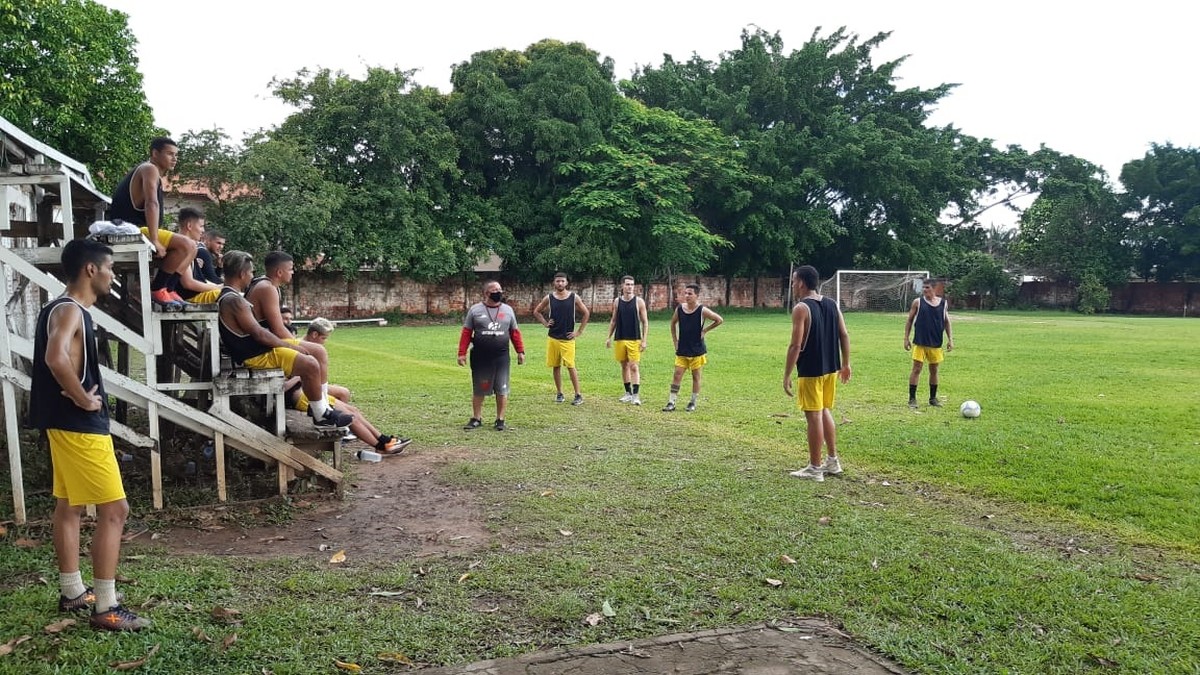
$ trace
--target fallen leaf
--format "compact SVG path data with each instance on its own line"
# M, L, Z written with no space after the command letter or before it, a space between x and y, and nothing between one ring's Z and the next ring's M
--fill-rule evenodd
M283 535L279 535L275 536L267 537L259 539L259 543L266 543L278 541L282 541L287 539L287 537Z
M146 663L156 654L160 647L160 644L155 644L143 658L132 661L124 662L112 662L108 665L114 669L120 671L132 670L140 667Z
M1 538L7 535L7 527L4 525L0 525L0 538Z
M883 486L889 486L891 485L890 482L886 481L882 481L881 484Z
M782 554L779 559L781 563L789 565L793 565L797 564L797 561L791 557L785 554Z
M770 578L766 578L765 581L767 584L773 587L779 587L783 585L783 581L776 579Z
M463 574L458 578L457 583L462 583L473 575L469 572Z
M215 606L211 611L211 617L218 622L233 625L241 623L241 613L239 610L227 608L219 606Z
M589 615L583 619L583 624L590 626L595 626L602 622L604 619L603 615L599 613L594 613Z
M404 592L386 591L376 591L368 593L369 596L384 597L394 597L404 595Z
M134 579L130 578L118 573L115 576L114 581L118 583L126 584L131 585L137 585L138 582Z
M8 642L0 646L0 656L6 656L14 651L15 647L31 639L32 635L22 635L22 636L9 640Z
M25 538L18 538L13 542L16 547L30 549L38 547L41 543L36 540Z
M204 642L212 642L212 640L201 628L197 627L193 627L192 632L193 636L199 641Z
M221 644L221 651L223 652L227 650L233 644L237 641L238 637L236 632L230 634L224 638Z
M148 528L143 528L136 531L126 533L121 536L121 543L127 543L148 531Z
M44 627L43 631L47 634L58 634L77 623L78 622L74 619L67 618L50 624Z
M1110 659L1105 658L1095 654L1090 653L1087 655L1099 665L1103 667L1114 668L1119 667L1118 663Z
M335 659L333 664L338 668L350 672L357 673L362 671L362 667L355 663L342 662Z
M450 538L449 541L457 541L471 538L471 535L459 535Z
M608 600L605 600L602 605L602 612L605 617L615 617L616 613Z
M329 560L329 564L340 564L346 562L346 554L344 549L335 553Z
M847 417L843 416L840 423L844 425L852 424L853 423L851 419Z
M572 531L563 529L559 529L558 531L560 535L565 536L570 536L574 533Z
M395 652L385 652L377 655L377 658L381 661L398 663L409 666L413 666L416 664L403 653Z
M479 613L494 613L499 610L499 606L497 605L487 609L478 610Z
M1149 582L1160 581L1161 577L1155 575L1142 573L1137 573L1133 575L1135 579L1145 582Z
M482 564L482 560L477 560L473 562L468 566L468 569L474 569L480 565Z
M821 516L817 521L818 525L827 526L831 523L831 518L828 516Z
M333 546L326 544L323 543L318 546L318 550L321 552L326 552L324 551L332 550Z
M772 627L781 632L788 633L794 633L801 632L803 629L796 627L790 626L786 626L776 625Z
M555 494L554 490L545 490L540 493L540 497L545 497L552 496Z
M422 598L418 597L415 601L415 608L419 609L423 606L424 602Z

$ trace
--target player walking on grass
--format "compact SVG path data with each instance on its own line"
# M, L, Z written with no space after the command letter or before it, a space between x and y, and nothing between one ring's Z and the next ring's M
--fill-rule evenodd
M795 270L792 281L794 296L800 298L792 313L792 333L785 364L783 387L786 394L792 396L792 372L796 369L796 406L805 413L809 460L807 467L790 473L795 478L823 481L826 474L837 475L843 473L836 447L836 425L830 409L834 406L837 379L846 384L851 378L849 337L839 308L835 300L818 294L819 274L813 266L805 265ZM826 460L822 463L822 445L828 450Z
M683 301L672 315L670 326L672 338L675 348L675 368L668 401L662 411L669 412L675 411L678 394L684 373L690 370L692 374L692 391L690 400L685 408L686 412L694 412L696 407L701 388L702 370L707 361L706 354L705 334L724 323L722 317L709 308L699 304L698 296L700 288L698 284L688 284L683 291ZM710 322L707 326L703 325L706 319Z
M525 363L525 351L513 308L505 303L501 284L497 281L486 281L483 286L484 301L472 306L466 313L460 339L457 361L459 366L466 365L469 346L473 389L471 418L463 429L472 430L482 427L482 406L485 396L494 396L496 407L495 431L507 430L505 418L509 388L510 364L509 341L516 348L519 366Z
M621 365L625 391L620 401L640 406L640 356L647 348L648 321L646 305L643 299L634 295L635 281L632 276L624 276L622 280L621 295L614 299L606 346L614 349L614 357Z
M30 409L34 427L45 430L48 437L53 469L53 494L57 501L53 517L53 541L59 569L60 592L59 611L83 611L91 607L90 626L111 631L135 631L151 625L149 621L120 606L115 581L122 534L129 511L110 432L107 398L101 379L92 319L88 309L101 296L109 293L113 277L111 248L90 240L72 240L62 249L61 262L68 281L65 293L42 308L36 323ZM81 513L85 504L97 505L97 527L90 546L93 566L93 587L83 585L79 564Z
M590 311L577 294L568 290L568 279L565 273L557 272L553 280L554 291L539 302L533 312L536 319L548 328L548 335L546 363L552 370L557 393L555 402L560 403L565 401L562 384L562 368L566 366L574 391L573 405L583 404L578 374L575 364L575 339L582 336L590 317ZM579 328L575 329L577 314L579 318Z
M944 358L942 346L943 331L946 338L945 352L954 350L947 300L936 295L932 279L924 279L922 287L922 296L913 301L905 323L904 348L912 351L912 367L909 379L909 408L917 408L916 391L924 362L929 364L929 406L938 407L942 405L937 396L940 366Z

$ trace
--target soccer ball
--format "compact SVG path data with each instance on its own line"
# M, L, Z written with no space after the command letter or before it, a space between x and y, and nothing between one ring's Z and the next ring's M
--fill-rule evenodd
M960 407L960 412L964 418L976 418L980 416L981 412L981 407L975 400L966 400Z

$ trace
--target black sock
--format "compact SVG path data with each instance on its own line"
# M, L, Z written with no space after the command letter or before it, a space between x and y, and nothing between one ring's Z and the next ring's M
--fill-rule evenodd
M640 384L633 384L632 387L632 392L634 395L638 395L639 393Z
M181 278L180 273L171 273L168 277L166 284L166 288L172 292L176 291L180 288Z
M915 400L917 385L909 384L909 400Z
M937 398L937 393L938 385L934 384L929 385L930 391L930 399L932 400Z
M160 268L156 273L151 283L151 291L155 291L167 287L170 279L170 274Z
M384 434L380 434L377 439L377 447L381 448L385 446L388 441L392 438L389 436Z
M625 382L624 385L626 393L632 393L631 384L630 382Z

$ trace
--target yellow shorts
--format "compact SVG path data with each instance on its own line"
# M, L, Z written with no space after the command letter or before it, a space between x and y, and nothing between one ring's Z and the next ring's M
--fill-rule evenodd
M639 340L617 340L613 342L613 351L615 360L619 362L639 362L641 353Z
M220 288L202 292L195 295L188 299L187 302L195 304L212 304L216 303L222 290Z
M798 409L807 412L819 411L825 409L831 409L835 401L836 383L837 373L831 373L826 375L814 377L798 377L795 383L796 404Z
M309 407L309 401L303 391L300 391L299 396L294 406L295 409L301 412L307 412ZM341 402L330 394L327 398L328 403L332 408Z
M158 243L162 245L164 248L168 247L174 234L164 227L159 227L157 233ZM140 230L143 235L148 239L150 235L149 227L141 227Z
M289 348L273 348L272 350L260 355L246 360L243 364L248 368L255 370L281 369L287 378L291 376L295 360L300 352Z
M124 499L125 495L111 436L106 434L94 434L52 429L47 429L53 469L53 497L67 500L72 507L90 504L104 504Z
M553 338L549 338L547 343L546 360L547 367L560 367L575 368L575 355L576 349L574 340L562 340Z
M675 356L675 367L691 371L700 369L707 363L707 359L706 355L702 355L693 357L681 356Z
M944 358L944 353L942 348L928 347L914 344L912 347L912 359L915 361L921 361L931 364L940 364Z

